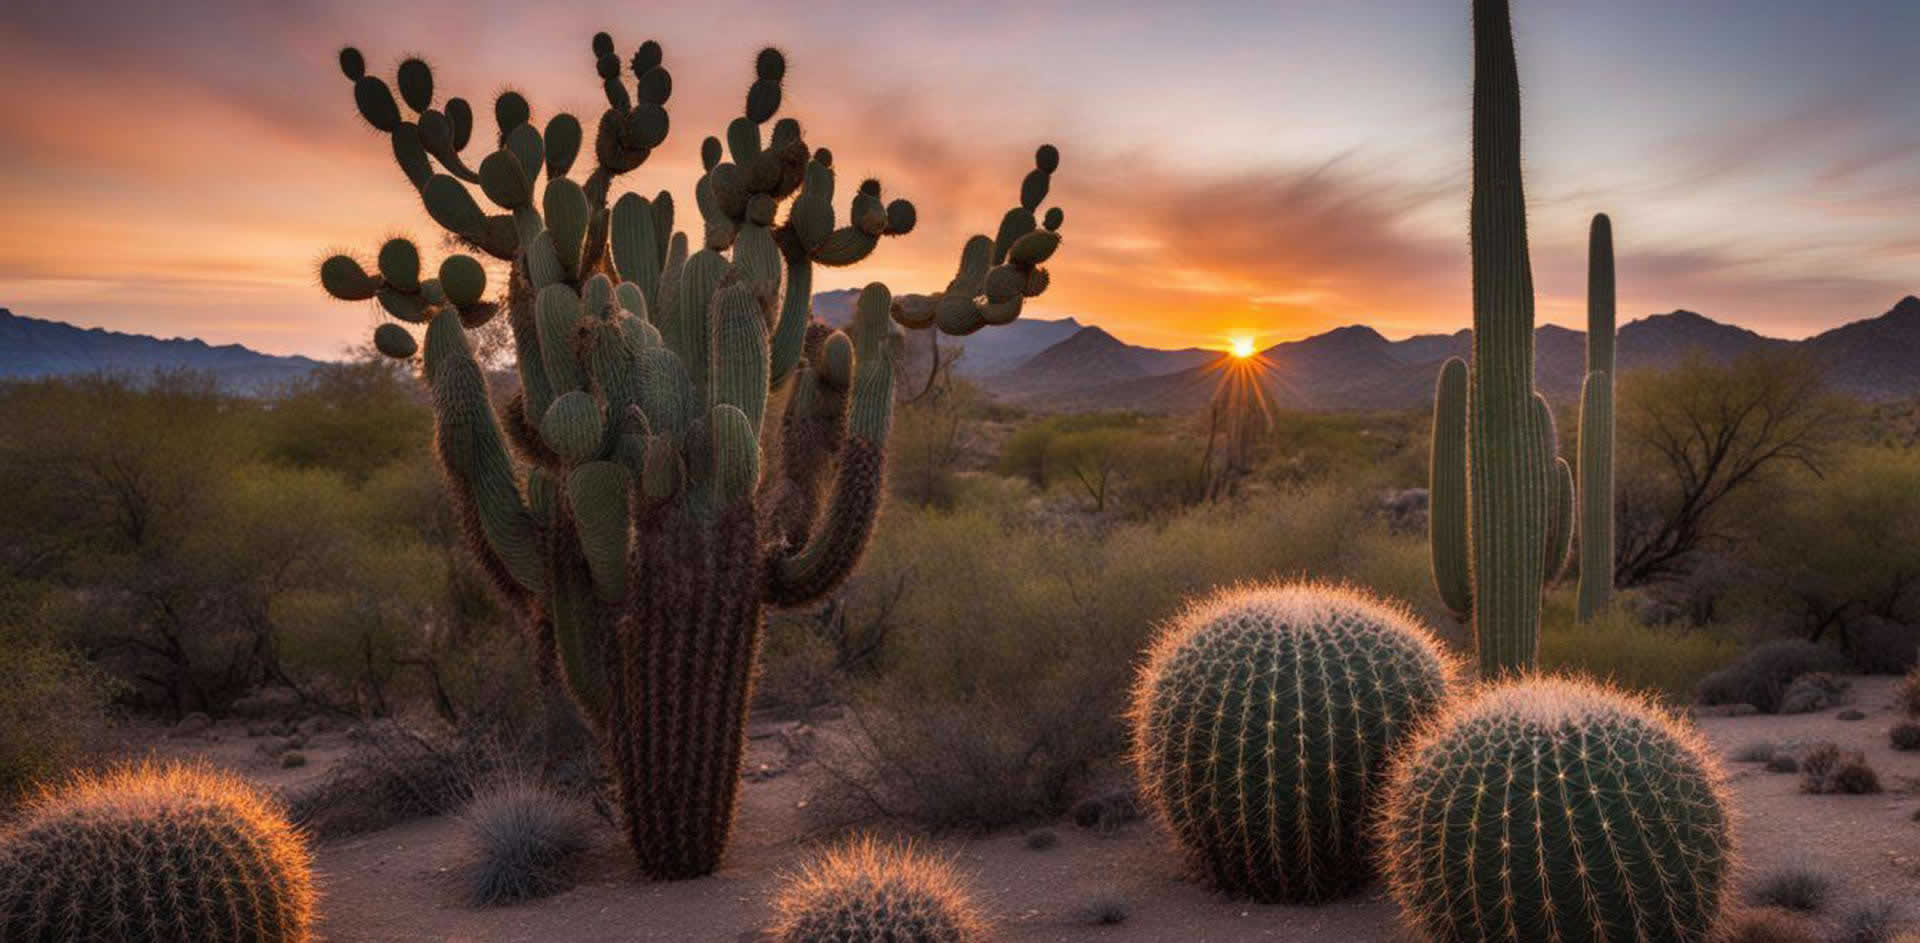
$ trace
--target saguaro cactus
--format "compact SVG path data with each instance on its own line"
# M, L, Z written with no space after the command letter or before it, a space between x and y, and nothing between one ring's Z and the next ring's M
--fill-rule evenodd
M1471 367L1443 365L1436 398L1433 505L1434 570L1442 597L1458 616L1473 618L1481 674L1488 677L1531 668L1537 659L1540 592L1564 559L1570 520L1553 526L1556 506L1572 513L1570 471L1557 467L1549 413L1533 391L1534 304L1521 175L1519 88L1509 12L1505 0L1474 0L1475 56L1471 240L1474 323ZM1454 462L1464 454L1466 470L1455 480Z
M717 867L732 820L753 667L766 605L802 605L833 591L857 562L878 513L892 403L889 322L961 333L1012 320L1049 283L1043 264L1059 245L1060 209L1035 221L1060 155L1042 145L996 240L976 235L963 252L959 276L941 292L898 299L877 282L861 292L849 334L812 320L813 265L850 266L917 221L911 202L883 201L879 180L865 180L851 197L846 226L835 222L833 154L809 148L795 119L777 120L787 61L773 48L759 53L743 116L703 143L697 242L674 230L672 197L610 196L612 179L640 166L667 136L671 84L658 43L646 42L624 64L603 32L591 44L608 103L591 140L594 166L582 184L569 177L584 140L581 122L563 112L536 131L526 101L510 91L496 100L497 146L472 170L459 154L472 136L472 109L458 97L436 110L431 69L415 58L399 65L399 93L418 118L404 121L386 83L369 75L357 50L340 56L363 117L391 137L396 158L434 219L466 244L509 264L504 300L485 301L486 268L457 254L426 279L414 244L397 238L380 249L376 275L343 254L321 264L323 286L342 300L376 299L401 322L425 324L424 375L434 394L437 451L472 549L528 629L543 678L562 681L597 736L615 781L629 839L645 875L666 880L704 875ZM465 334L504 309L512 329L521 388L497 412ZM420 346L403 326L387 323L375 333L381 351L406 358ZM473 183L505 212L487 215L469 190Z
M1587 372L1582 387L1579 438L1579 577L1576 605L1576 617L1583 622L1607 606L1613 585L1614 525L1614 399L1616 307L1612 229L1609 217L1598 213L1591 224L1588 291Z
M1424 939L1452 941L1582 941L1588 943L1692 943L1706 939L1721 912L1734 857L1722 776L1710 750L1693 731L1646 703L1581 681L1530 679L1495 687L1424 729L1395 765L1386 793L1380 830L1389 885L1408 920Z

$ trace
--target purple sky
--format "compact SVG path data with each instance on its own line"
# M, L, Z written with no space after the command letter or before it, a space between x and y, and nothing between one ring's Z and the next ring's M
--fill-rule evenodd
M383 75L407 52L433 61L441 90L485 103L507 84L527 92L539 119L565 108L593 122L601 107L587 37L608 28L625 51L648 36L663 41L675 80L673 137L625 186L691 195L699 141L737 112L757 47L772 42L790 53L787 107L851 177L875 175L920 206L922 227L855 269L821 272L821 289L885 280L901 291L943 286L966 234L994 227L1038 143L1053 140L1065 155L1055 189L1069 236L1036 316L1079 315L1139 344L1216 346L1249 334L1263 345L1348 323L1368 322L1391 336L1462 327L1469 321L1465 241L1469 57L1465 0L1354 0L1189 4L1144 13L1105 3L909 4L662 3L58 2L11 0L0 9L0 212L0 304L20 314L329 357L365 337L375 313L324 298L311 273L329 248L369 254L387 234L437 235L376 134L359 123L333 54L353 42ZM1685 307L1770 334L1796 337L1879 312L1920 287L1920 112L1911 59L1920 42L1920 5L1907 0L1609 0L1515 0L1541 318L1578 327L1584 318L1584 232L1593 211L1612 213L1619 242L1622 318Z

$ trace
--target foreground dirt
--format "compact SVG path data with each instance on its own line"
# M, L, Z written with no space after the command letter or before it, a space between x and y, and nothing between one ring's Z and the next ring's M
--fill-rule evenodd
M454 880L465 854L457 824L447 819L426 820L315 848L324 888L321 933L327 941L506 941L586 943L757 940L778 875L804 861L819 836L808 834L806 802L817 772L803 766L785 775L744 786L741 818L725 869L708 879L659 886L637 881L615 831L600 826L579 887L544 902L478 911L461 903ZM1237 941L1367 941L1396 939L1395 908L1378 886L1353 899L1318 908L1259 906L1223 899L1186 879L1176 854L1150 823L1136 822L1103 836L1064 821L1047 826L1060 840L1048 850L1029 850L1021 832L932 842L929 847L953 860L997 919L1004 940L1218 943ZM1799 792L1799 777L1729 762L1745 867L1740 882L1787 863L1825 867L1841 879L1845 896L1831 912L1873 895L1913 901L1920 883L1920 753L1896 753L1888 747L1887 730L1897 721L1890 678L1855 679L1851 704L1812 715L1701 718L1699 726L1724 756L1754 741L1829 741L1867 753L1889 791L1872 796L1812 796ZM165 753L196 752L276 786L298 785L317 775L336 748L325 734L306 750L314 765L286 771L216 727L217 742L168 742ZM772 739L755 741L749 765L782 763L785 750ZM1865 719L1844 722L1836 716L1844 707L1865 711ZM1125 916L1118 924L1095 923L1101 908Z

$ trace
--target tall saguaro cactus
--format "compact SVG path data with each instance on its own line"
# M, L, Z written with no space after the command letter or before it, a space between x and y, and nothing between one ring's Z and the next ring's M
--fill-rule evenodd
M1591 223L1588 294L1587 373L1582 387L1579 439L1579 579L1576 603L1576 617L1583 622L1607 606L1613 585L1614 525L1614 400L1616 306L1612 227L1608 215L1598 213Z
M380 250L376 275L345 255L321 264L325 288L343 300L376 299L401 322L425 324L424 369L436 410L436 447L471 548L529 630L543 680L563 682L596 735L615 780L628 838L647 876L673 880L711 873L730 831L764 607L807 604L834 590L857 563L878 514L893 397L890 322L962 333L1010 321L1049 284L1043 264L1059 246L1060 209L1037 221L1059 153L1042 145L997 238L968 241L957 277L944 291L895 299L883 284L866 286L847 334L812 319L813 265L850 266L917 221L912 203L883 201L878 180L864 181L850 199L846 226L835 222L833 154L808 148L797 120L777 120L787 61L773 48L759 53L743 116L703 143L696 241L674 231L672 197L610 196L612 179L639 167L667 137L670 82L658 43L646 42L624 64L604 32L591 45L608 102L592 137L593 168L582 185L569 177L584 140L581 122L561 113L536 130L526 101L510 91L496 100L497 146L472 170L460 156L472 133L472 109L458 97L435 109L431 69L415 58L399 65L398 90L417 118L404 121L385 81L369 76L356 49L340 56L363 117L390 136L396 158L434 219L465 244L509 264L504 300L485 301L486 271L474 258L454 254L426 279L414 244L396 238ZM504 309L513 333L521 389L497 411L466 334ZM420 346L404 326L383 323L374 337L383 353L410 358ZM504 213L485 213L468 187L475 183Z
M1505 0L1475 0L1473 10L1475 46L1471 239L1474 328L1471 368L1445 364L1436 398L1433 507L1435 577L1444 600L1464 619L1470 606L1483 678L1525 671L1537 662L1540 590L1564 561L1569 521L1550 529L1550 515L1572 511L1570 475L1555 464L1550 415L1533 390L1534 297L1527 240L1520 143L1520 97L1509 9ZM1453 464L1463 454L1466 472L1460 475Z

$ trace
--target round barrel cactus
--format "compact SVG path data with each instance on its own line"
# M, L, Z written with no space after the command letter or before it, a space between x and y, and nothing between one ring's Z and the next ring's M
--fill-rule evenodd
M1156 641L1133 695L1134 763L1143 790L1197 868L1222 890L1266 902L1319 902L1350 892L1371 877L1371 823L1394 749L1442 706L1453 670L1430 635L1406 610L1354 590L1308 583L1226 591L1190 607Z
M1415 739L1396 767L1388 792L1382 824L1385 867L1393 892L1410 924L1430 938L1444 941L1531 940L1687 943L1706 940L1722 911L1732 857L1728 810L1717 764L1696 734L1647 703L1586 681L1534 678L1496 687L1454 710Z
M308 939L314 897L308 854L301 838L266 797L235 776L179 766L133 768L76 782L31 801L15 824L0 840L0 939L11 941L102 941L194 940L214 943L289 943Z
M830 852L787 880L776 901L777 920L770 936L781 943L968 943L986 939L988 927L950 866L903 846L884 845L864 838Z

